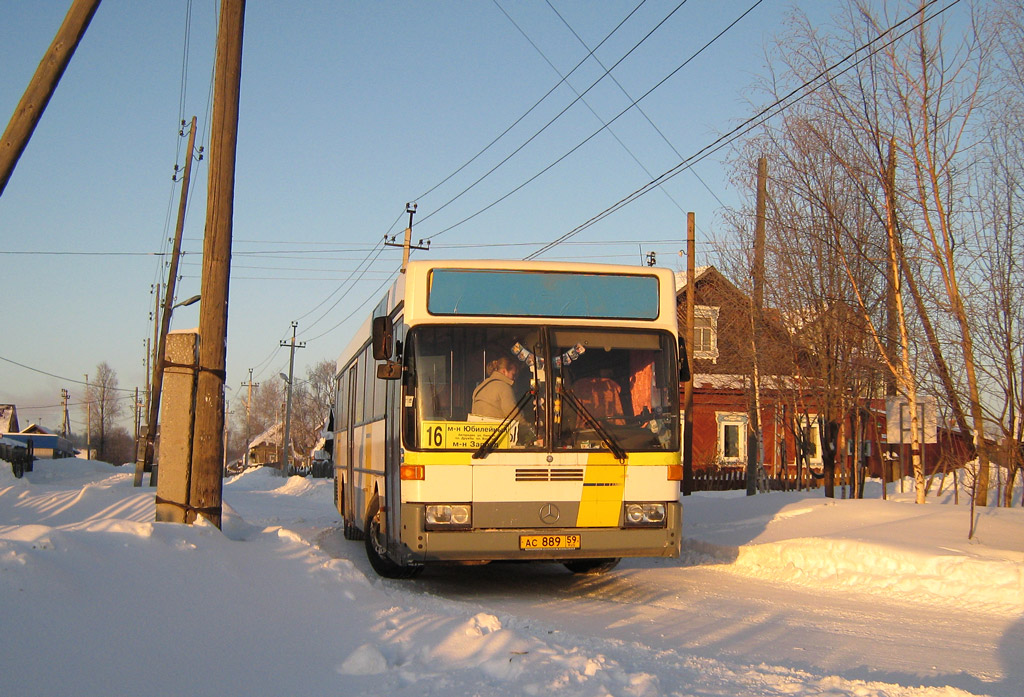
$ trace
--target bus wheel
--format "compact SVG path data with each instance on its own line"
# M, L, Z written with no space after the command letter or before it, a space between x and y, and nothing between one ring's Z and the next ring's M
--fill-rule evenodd
M366 553L371 566L377 574L385 578L400 579L407 579L418 575L422 570L422 566L401 565L388 558L384 541L381 539L379 501L375 495L364 527Z
M601 558L597 559L581 559L568 561L564 562L564 566L570 571L575 574L599 574L607 572L615 568L621 560L620 558Z

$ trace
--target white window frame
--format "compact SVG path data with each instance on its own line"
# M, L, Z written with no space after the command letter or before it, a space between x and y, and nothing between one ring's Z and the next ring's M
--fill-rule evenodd
M716 364L719 357L718 340L718 322L720 311L720 307L704 306L694 306L694 319L700 318L709 320L711 325L710 330L711 335L710 340L711 345L709 350L696 350L697 342L695 342L693 354L694 358L709 360Z
M719 460L722 464L745 464L747 459L747 428L749 421L749 415L742 412L716 412L717 434L717 452ZM726 432L729 427L737 427L737 446L738 454L734 456L726 456L725 452L726 438Z
M820 430L818 422L820 417L815 413L799 414L797 421L798 428L803 429L810 428L810 439L814 446L814 452L809 456L808 461L810 465L819 466L823 465L821 438Z

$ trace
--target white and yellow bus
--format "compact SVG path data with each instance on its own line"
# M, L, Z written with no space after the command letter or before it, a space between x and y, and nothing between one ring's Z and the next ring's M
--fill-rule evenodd
M432 563L478 563L496 560L536 560L562 563L575 574L610 570L623 557L678 557L681 539L679 379L688 371L678 334L674 274L665 268L511 261L411 262L338 360L335 405L335 501L348 539L364 539L372 567L384 577L409 577ZM510 365L503 387L512 397L499 415L474 402L474 391L496 364Z

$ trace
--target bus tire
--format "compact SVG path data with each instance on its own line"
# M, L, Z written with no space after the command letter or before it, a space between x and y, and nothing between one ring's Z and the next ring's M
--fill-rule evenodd
M580 559L563 562L564 566L572 573L581 575L585 574L589 575L593 575L605 573L615 568L621 560L621 558L599 558L597 559Z
M374 495L364 528L366 553L371 566L376 573L384 578L399 579L406 579L414 577L422 571L422 566L403 565L397 563L388 557L384 543L380 538L380 520L379 499Z

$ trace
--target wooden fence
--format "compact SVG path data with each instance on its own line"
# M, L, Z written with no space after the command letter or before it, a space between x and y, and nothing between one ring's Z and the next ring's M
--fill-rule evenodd
M742 470L722 470L714 471L707 470L694 472L694 491L715 491L738 490L746 489L746 472ZM808 489L816 489L824 486L824 477L818 477L805 473L802 486L800 486L795 473L790 472L766 477L767 488L774 491L795 490L799 488ZM844 486L850 484L848 472L835 472L835 486Z

